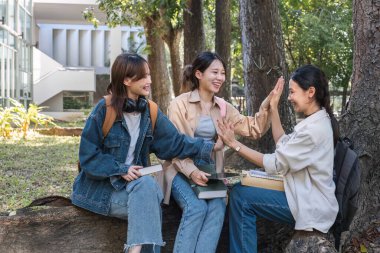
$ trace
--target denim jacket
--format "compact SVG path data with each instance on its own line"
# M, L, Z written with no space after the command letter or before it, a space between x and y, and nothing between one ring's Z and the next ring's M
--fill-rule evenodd
M96 213L104 215L108 215L110 207L110 200L112 192L125 189L127 182L120 176L127 173L130 165L125 163L131 138L124 118L116 119L105 139L102 132L102 127L105 117L106 110L104 98L95 107L88 118L81 137L79 152L79 158L82 170L76 178L73 186L72 201L73 204ZM140 131L134 154L134 160L133 165L148 166L148 159L151 152L155 153L158 158L164 160L170 159L175 157L199 159L211 162L211 154L213 146L212 142L202 140L201 138L191 138L178 132L174 126L163 113L159 109L156 124L153 134L148 108L141 114Z

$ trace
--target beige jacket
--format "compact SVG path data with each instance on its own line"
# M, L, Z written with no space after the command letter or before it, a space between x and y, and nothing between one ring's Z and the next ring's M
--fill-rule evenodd
M214 102L211 108L210 114L217 132L219 131L217 124L217 119L222 120L221 108L225 108L225 118L230 122L235 122L235 133L242 136L257 139L261 137L268 129L270 124L269 119L269 111L263 106L270 101L265 100L262 104L258 113L253 117L245 116L241 115L237 109L229 103L225 102L222 98L214 97ZM194 137L194 133L197 127L201 112L200 98L198 90L194 90L180 95L171 102L168 109L168 117L180 132L192 137ZM197 169L192 160L188 159L180 160L179 158L164 162L164 175L163 188L165 196L164 203L168 204L170 197L172 181L175 175L179 172L183 173L188 178L193 171ZM215 161L217 172L223 172L223 151L218 151L213 153L213 157Z

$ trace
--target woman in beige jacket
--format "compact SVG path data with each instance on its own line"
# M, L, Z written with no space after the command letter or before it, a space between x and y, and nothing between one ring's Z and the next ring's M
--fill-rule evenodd
M193 137L198 137L215 141L218 132L217 121L223 118L235 124L235 134L256 139L260 138L269 128L268 115L270 97L266 99L262 104L259 111L254 117L244 116L232 105L215 95L223 84L225 80L225 63L217 54L209 52L203 52L196 57L192 64L185 67L183 79L182 90L191 90L175 98L171 103L168 110L168 116L180 132ZM210 253L215 252L220 234L223 225L225 209L225 200L221 198L206 200L198 199L191 188L190 179L197 184L203 186L207 184L207 174L196 167L205 163L202 161L187 159L183 160L175 159L165 162L165 202L169 203L170 193L183 211L181 222L176 238L173 253L191 253L195 252ZM214 159L217 172L223 172L223 144L219 139L215 145L220 147L219 151L214 152Z

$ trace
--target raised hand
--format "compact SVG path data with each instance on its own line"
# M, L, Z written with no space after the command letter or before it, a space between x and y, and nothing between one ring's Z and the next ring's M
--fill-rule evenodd
M278 105L280 98L281 97L285 82L284 78L281 76L278 80L275 86L271 92L272 95L270 99L270 107L271 109L275 109L279 106Z
M233 124L228 122L224 119L221 121L218 120L218 126L220 130L220 131L218 134L219 136L227 146L232 147L236 141L234 132L234 128Z

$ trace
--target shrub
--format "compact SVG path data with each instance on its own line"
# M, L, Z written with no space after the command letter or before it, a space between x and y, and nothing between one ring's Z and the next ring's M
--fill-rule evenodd
M12 107L8 108L4 108L0 107L0 135L5 138L9 138L11 136L11 132L13 131L12 123L17 121L18 119L14 116L17 116L13 113L13 109Z
M23 133L23 137L26 138L28 132L31 124L32 122L36 129L38 125L46 125L50 124L55 125L52 117L40 113L44 107L40 107L34 104L30 104L28 109L25 108L24 105L15 100L10 98L10 101L13 105L13 107L5 108L0 108L0 132L3 137L9 138L13 130L13 126L19 127Z

